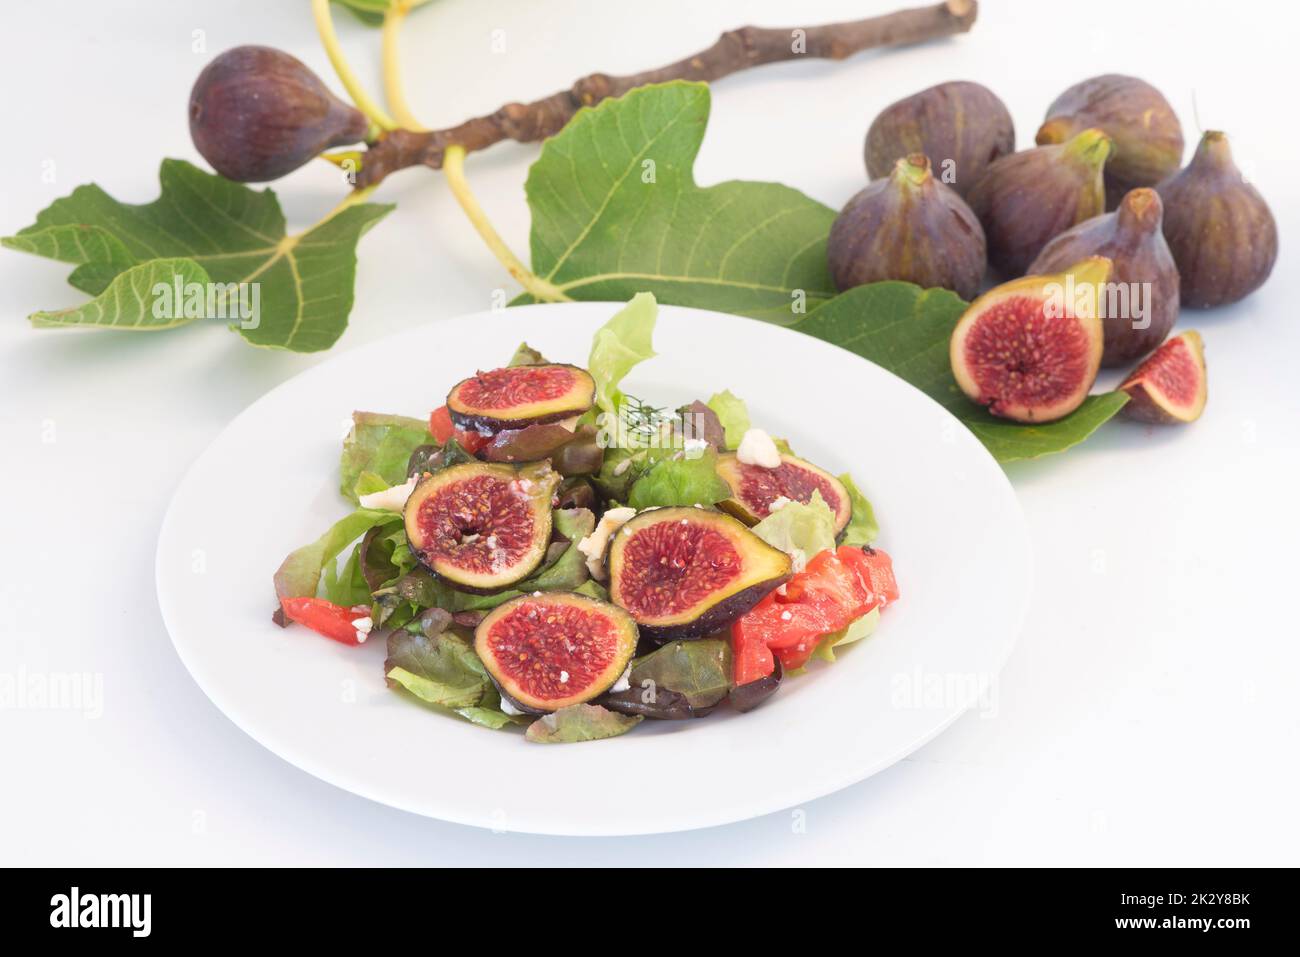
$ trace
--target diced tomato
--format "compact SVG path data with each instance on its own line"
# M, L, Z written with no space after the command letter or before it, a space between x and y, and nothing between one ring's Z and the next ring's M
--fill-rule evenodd
M872 589L880 600L882 607L898 599L899 591L895 577L890 556L881 549L871 547L853 548L845 546L837 550L841 557L863 568L871 584Z
M759 638L733 626L732 637L733 659L733 679L735 686L743 685L770 675L775 667L775 660L771 649Z
M303 625L328 638L349 645L360 645L364 639L359 640L356 622L368 618L369 609L363 606L353 607L341 606L320 598L310 597L287 597L280 600L286 618Z
M444 443L453 436L455 429L452 423L448 408L444 405L434 410L430 415L429 424L429 431L440 445Z
M787 670L802 667L814 652L821 637L841 629L873 609L880 601L874 581L882 565L857 547L845 546L835 551L825 550L817 555L781 589L769 593L752 609L733 624L732 635L738 682L742 658L746 661L746 675L765 665L769 669L756 677L768 674L773 666L752 649L762 645L779 659ZM884 556L883 569L889 570L888 557L877 551L875 555ZM890 574L889 579L895 598L897 593Z
M448 409L445 405L436 409L430 414L429 431L440 445L445 443L450 439L454 439L468 452L473 455L490 442L491 438L474 431L467 431L456 428L452 422Z

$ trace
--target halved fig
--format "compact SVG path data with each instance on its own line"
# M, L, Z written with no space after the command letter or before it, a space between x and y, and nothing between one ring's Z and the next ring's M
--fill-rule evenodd
M594 699L617 683L628 667L638 642L638 628L629 614L614 605L576 593L554 592L521 596L506 602L489 613L475 629L475 650L503 697L525 712L546 713Z
M404 509L404 524L410 550L426 568L459 588L477 593L499 589L528 577L544 559L552 530L551 497L560 477L546 464L519 467L503 464L467 462L426 475L411 492Z
M1092 256L1055 275L1029 276L999 285L973 301L956 324L950 343L950 359L956 383L969 398L1001 417L1027 423L1049 422L1066 416L1082 404L1098 375L1103 349L1102 296L1111 272L1111 260Z
M506 367L479 373L455 385L448 395L446 405L453 423L459 429L487 433L524 428L529 425L558 422L582 414L592 407L595 393L595 382L586 370L565 363Z
M1120 387L1131 398L1122 411L1127 417L1153 424L1190 423L1201 416L1207 399L1207 378L1202 339L1197 331L1189 330L1164 343L1131 374Z
M714 510L691 507L667 507L644 511L624 524L612 537L606 560L611 601L630 612L644 635L658 642L703 637L725 626L754 606L763 596L791 577L790 556L766 543L735 518Z
M726 453L719 456L717 472L732 489L733 498L719 504L721 508L749 525L753 525L770 515L772 503L782 497L805 504L811 500L814 491L818 491L835 516L835 535L839 534L851 519L851 500L844 486L836 477L807 461L788 454L782 454L780 465L772 469L740 462L735 453Z

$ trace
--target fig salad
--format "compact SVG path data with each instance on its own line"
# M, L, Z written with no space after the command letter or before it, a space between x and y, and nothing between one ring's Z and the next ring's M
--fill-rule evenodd
M879 531L871 505L848 473L837 475L801 457L788 442L751 425L745 401L726 390L674 410L622 393L619 383L636 364L651 357L657 303L643 292L596 331L586 367L551 360L523 343L504 367L478 371L451 385L444 402L423 418L356 411L340 460L340 492L357 506L316 541L289 554L275 574L277 624L301 626L349 646L386 641L385 678L390 687L436 710L491 728L525 727L525 740L542 743L586 741L620 735L644 720L700 719L723 705L744 712L763 704L788 676L873 633L883 608L899 597L890 557L873 543Z

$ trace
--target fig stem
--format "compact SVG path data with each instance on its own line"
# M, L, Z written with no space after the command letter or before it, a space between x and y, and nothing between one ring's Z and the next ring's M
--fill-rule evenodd
M366 92L344 56L334 25L330 6L331 0L312 0L312 9L319 37L337 76L355 105L370 121L385 131L395 129L397 124Z
M859 20L801 28L762 28L747 26L727 31L710 47L667 66L624 76L596 73L579 79L571 87L531 103L509 103L489 115L473 118L451 128L384 136L372 148L360 180L363 184L376 183L395 170L422 164L437 169L444 165L446 152L454 143L470 153L506 140L535 143L560 131L579 109L647 84L681 80L711 82L758 65L812 58L841 60L866 49L905 45L969 31L978 14L977 0L947 0L939 3ZM328 5L328 0L314 0L317 8ZM354 92L353 99L365 111Z
M495 229L474 195L464 174L465 149L457 144L446 148L442 167L450 188L461 207L481 237L498 260L526 291L541 301L571 301L569 297L558 288L530 271L513 253ZM374 189L372 185L365 189Z
M406 98L401 74L399 37L401 28L410 9L409 0L391 0L385 13L381 32L382 52L382 67L385 96L394 119L404 128L418 132L424 132L428 129L413 115Z

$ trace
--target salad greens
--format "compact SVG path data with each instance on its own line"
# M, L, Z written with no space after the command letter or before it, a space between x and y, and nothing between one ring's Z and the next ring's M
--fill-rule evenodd
M514 464L485 466L477 451L494 447L488 436L457 430L445 407L426 417L355 412L340 457L340 492L347 500L367 502L338 521L320 538L291 552L274 576L283 616L350 645L378 636L387 642L387 684L431 708L494 729L529 722L526 740L549 743L592 740L624 733L645 718L678 719L702 717L726 699L755 705L776 688L783 673L797 671L808 658L788 659L780 614L764 633L779 661L766 651L766 671L751 639L743 656L727 629L688 640L667 640L659 647L645 637L617 683L617 670L589 695L541 716L524 714L474 644L483 618L550 595L585 608L574 594L603 603L610 599L603 553L612 534L629 517L661 507L695 506L711 510L732 500L732 488L719 472L719 453L738 443L752 421L744 400L726 390L671 412L626 395L620 385L631 369L654 355L652 339L656 308L653 296L639 295L595 332L589 363L593 405L572 428L574 442L591 440L580 423L601 416L597 460L552 486L565 445L520 472ZM407 535L427 534L406 523L407 501L451 467L472 465L517 476L545 475L552 532L534 567L500 587L468 589L444 572L432 573ZM814 555L841 576L835 581L807 583L781 600L797 603L804 592L824 596L859 580L856 621L823 605L809 612L825 625L808 633L819 657L834 660L833 649L869 636L879 616L876 580L845 578L843 554L869 564L860 549L879 534L871 504L848 475L840 477L853 504L851 520L837 542L835 514L817 490L804 501L772 499L771 511L750 530L729 518L739 533L789 555L795 584ZM509 361L519 377L550 365L539 351L523 343ZM463 482L475 472L462 469L446 481ZM742 608L733 613L737 628L751 617ZM457 521L477 522L473 510ZM791 576L767 583L770 590Z

